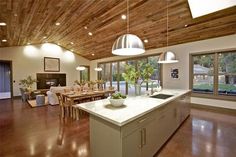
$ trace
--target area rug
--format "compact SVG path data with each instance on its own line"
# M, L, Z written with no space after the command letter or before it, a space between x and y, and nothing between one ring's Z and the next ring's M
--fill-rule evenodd
M40 107L48 105L48 98L49 97L45 96L45 104L41 105L37 105L36 102L35 98L34 100L29 100L27 101L30 106L33 107Z

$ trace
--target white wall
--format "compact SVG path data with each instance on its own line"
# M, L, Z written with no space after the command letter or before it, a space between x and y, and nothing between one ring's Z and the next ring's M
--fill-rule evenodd
M64 49L59 46L49 43L45 43L47 44L37 45L20 46L14 47L8 47L0 48L0 60L11 60L13 65L13 79L16 83L13 83L13 95L16 96L20 95L19 88L19 80L23 79L30 75L34 78L36 78L36 73L45 73L44 70L44 57L50 57L59 58L60 60L60 72L56 72L59 73L66 73L67 86L68 85L73 85L74 81L79 78L79 73L75 68L79 65L89 65L90 61L69 51ZM34 87L35 89L36 87L36 83Z
M179 61L178 63L172 64L164 64L163 67L163 87L166 88L188 89L189 89L189 54L192 53L206 51L220 50L227 49L236 49L236 34L235 34L233 35L232 35L216 38L205 40L188 43L171 46L168 49L171 51L175 52ZM126 57L122 57L116 56L117 57L112 57L103 59L95 60L90 62L90 66L92 70L96 67L98 62L102 62L116 60L121 59ZM170 74L171 68L178 68L179 70L179 78L177 79L171 79ZM230 108L232 108L231 102L227 101L222 102L218 100L219 101L212 101L209 103L213 105L216 104L224 103L223 107ZM154 49L146 51L147 52L143 55L151 54L160 53L166 50L166 48L157 48L159 49ZM194 103L202 104L209 100L201 99L194 99ZM97 79L97 74L92 71L91 72L91 79Z

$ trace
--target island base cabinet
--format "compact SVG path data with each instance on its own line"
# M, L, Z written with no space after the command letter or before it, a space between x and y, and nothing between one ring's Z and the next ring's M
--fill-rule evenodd
M135 131L126 137L124 137L122 142L123 144L123 149L122 147L123 155L121 156L126 157L141 157L141 134L142 134L141 130L136 130L138 131Z
M90 115L89 121L90 125L90 147L91 157L122 157L122 146L120 132L120 127L117 126L104 120L94 116Z
M91 157L152 157L161 147L176 130L185 119L186 119L190 112L189 99L189 95L185 95L167 104L162 106L151 112L146 114L139 118L123 126L119 126L111 123L100 118L92 115L90 115L90 147Z
M156 142L157 142L155 138L156 134L157 133L155 129L153 129L155 121L153 120L143 125L138 129L128 135L122 138L124 139L122 140L123 146L123 157L152 157L156 152L156 146L157 148Z

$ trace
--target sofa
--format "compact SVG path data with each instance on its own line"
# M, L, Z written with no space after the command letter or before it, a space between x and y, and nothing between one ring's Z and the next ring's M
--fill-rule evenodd
M59 103L58 99L56 95L56 93L65 93L73 91L77 91L80 90L80 86L79 85L75 85L73 86L63 86L53 87L55 86L50 87L50 90L46 93L48 97L48 103L51 105L58 105Z

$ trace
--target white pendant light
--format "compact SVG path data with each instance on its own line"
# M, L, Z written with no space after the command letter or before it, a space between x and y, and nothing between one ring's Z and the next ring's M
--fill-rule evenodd
M177 63L178 61L176 58L176 56L174 52L168 51L168 0L167 1L167 48L166 46L167 51L161 54L161 57L160 55L158 63Z
M98 71L102 71L102 68L101 67L97 67L93 70Z
M86 69L84 66L80 66L76 67L76 70L82 71Z
M144 45L142 41L138 36L131 34L129 34L129 0L127 0L127 34L125 34L119 37L114 43L112 47L112 54L116 55L127 56L138 55L144 53L145 51Z

